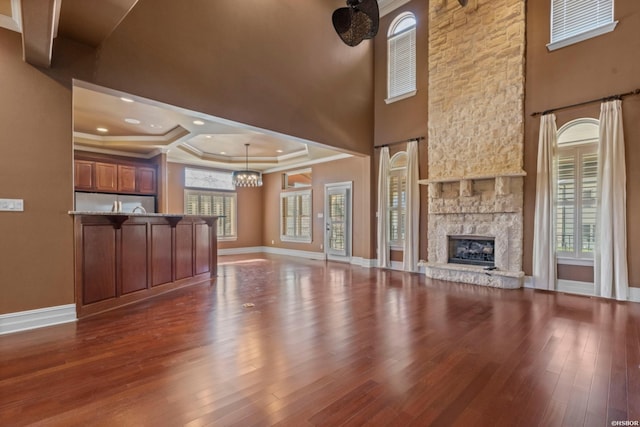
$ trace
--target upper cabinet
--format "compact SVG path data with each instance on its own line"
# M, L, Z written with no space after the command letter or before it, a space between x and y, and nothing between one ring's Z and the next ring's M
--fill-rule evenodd
M144 194L156 194L157 190L156 181L156 169L152 167L137 167L137 192Z
M95 165L95 173L96 177L95 182L95 190L99 191L110 192L115 192L118 190L117 173L117 165L108 163L96 162Z
M79 159L74 160L74 169L75 189L81 191L89 191L115 193L155 195L157 190L156 177L156 171L155 167L147 165L124 164L99 161L94 161Z
M94 176L95 162L80 160L76 160L74 163L74 176L75 188L79 190L89 190L93 189L95 185Z

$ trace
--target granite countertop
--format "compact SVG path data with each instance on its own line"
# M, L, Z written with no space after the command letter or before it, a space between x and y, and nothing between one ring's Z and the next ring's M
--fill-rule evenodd
M173 214L163 213L153 213L131 212L90 211L69 211L68 213L69 215L102 216L124 216L131 217L129 216L146 217L183 217L206 218L219 218L222 216L210 215L201 215L181 214L177 213Z

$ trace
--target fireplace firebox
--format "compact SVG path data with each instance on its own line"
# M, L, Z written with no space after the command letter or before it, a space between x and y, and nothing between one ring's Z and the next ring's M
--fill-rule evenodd
M448 256L448 262L452 263L483 266L488 267L495 267L495 261L494 255L495 251L495 238L482 236L448 236L449 247Z

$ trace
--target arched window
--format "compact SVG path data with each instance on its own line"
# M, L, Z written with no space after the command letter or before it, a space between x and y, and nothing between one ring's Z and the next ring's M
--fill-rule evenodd
M581 118L569 122L560 128L558 132L558 146L556 156L556 248L560 264L563 258L580 259L592 259L595 243L596 211L596 201L598 158L599 120L591 118Z
M388 95L385 101L389 103L414 95L416 92L416 19L413 13L405 12L396 17L390 26L387 36L388 38Z
M406 207L406 199L407 169L408 157L406 152L402 151L397 153L390 159L388 185L388 216L389 224L388 228L389 232L389 245L396 248L403 247L405 232L404 220Z

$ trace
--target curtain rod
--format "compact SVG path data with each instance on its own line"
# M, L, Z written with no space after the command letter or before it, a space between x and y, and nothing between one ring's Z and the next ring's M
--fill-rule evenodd
M414 141L420 142L421 140L425 140L425 136L421 136L419 137L415 137L400 141L392 142L380 145L374 146L374 149L385 147L392 145L409 142Z
M619 100L625 97L630 96L636 95L640 94L640 89L636 89L636 90L624 93L601 98L594 99L574 104L554 108L540 112L535 112L530 115L534 117L540 115L544 115L560 110L586 105L591 103L600 102L604 102L618 99Z

